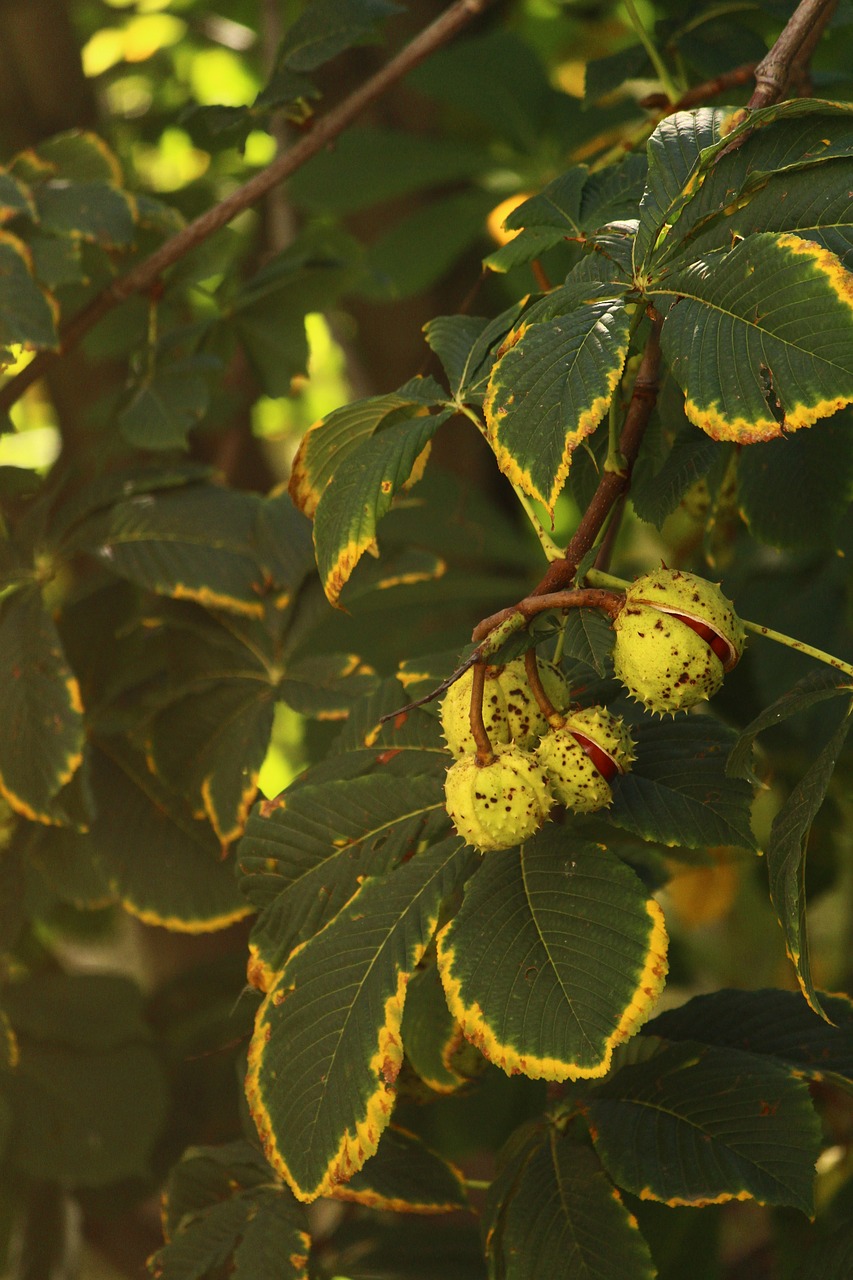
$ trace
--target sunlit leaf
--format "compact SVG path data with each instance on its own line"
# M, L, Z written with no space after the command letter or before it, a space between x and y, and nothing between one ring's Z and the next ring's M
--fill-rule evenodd
M348 904L325 929L293 954L258 1012L250 1050L246 1093L270 1163L287 1179L298 1198L309 1201L347 1181L376 1150L394 1104L394 1083L402 1062L400 1027L407 983L435 930L441 904L466 872L474 855L453 838L419 855L388 876L365 879Z
M493 1062L509 1074L519 1071L533 1078L561 1080L601 1076L608 1071L614 1047L634 1034L662 989L665 977L667 940L660 908L649 896L637 876L605 848L576 840L554 828L547 828L527 845L486 857L480 870L468 885L461 909L439 934L439 965L450 1008L469 1039Z

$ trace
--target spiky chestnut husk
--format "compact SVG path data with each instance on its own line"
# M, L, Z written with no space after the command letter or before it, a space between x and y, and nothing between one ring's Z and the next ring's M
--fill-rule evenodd
M515 659L503 665L487 667L483 701L483 720L488 735L493 745L512 742L523 749L531 748L548 728L548 723L529 688L523 659ZM475 751L476 747L470 728L470 709L473 673L470 669L449 689L441 705L441 720L449 750L459 759ZM538 670L545 692L558 710L562 710L568 703L568 687L562 674L552 663L538 659Z
M609 806L613 798L610 782L616 774L628 771L634 758L634 743L622 720L601 707L592 707L572 713L561 727L555 728L541 740L535 756L547 772L556 800L575 812L588 813Z
M675 714L711 697L719 688L726 672L735 666L744 649L745 629L718 585L695 575L662 568L638 578L626 592L625 603L613 623L616 636L613 655L615 673L632 695L652 712Z
M498 744L491 763L481 764L472 753L455 762L448 771L445 783L446 808L458 832L469 844L483 851L493 851L512 847L531 837L546 819L554 802L547 775L532 757L513 744Z

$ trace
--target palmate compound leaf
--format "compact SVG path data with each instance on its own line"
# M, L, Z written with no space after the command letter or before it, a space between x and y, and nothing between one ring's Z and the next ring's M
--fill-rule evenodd
M467 1036L487 1058L507 1072L558 1081L603 1076L609 1068L614 1047L630 1037L644 1021L665 983L667 939L662 913L635 873L604 847L574 840L566 830L547 828L526 845L487 856L479 873L468 887L461 909L438 935L439 966L449 1006Z
M757 1055L729 1048L718 1049L687 1042L666 1047L645 1061L623 1067L597 1089L587 1103L586 1112L596 1150L604 1166L617 1185L640 1197L675 1205L699 1206L736 1199L754 1199L763 1204L786 1205L813 1213L814 1162L820 1148L820 1125L806 1084L787 1067Z
M571 1276L574 1280L655 1280L656 1270L635 1218L628 1212L593 1151L550 1127L538 1128L508 1156L488 1195L484 1229L491 1274L497 1280L539 1280L543 1277Z
M539 319L535 310L510 332L501 347L499 357L493 368L484 407L489 440L499 466L509 479L552 511L569 471L573 450L600 424L620 380L627 352L631 319L619 286L580 282L566 293L566 311Z
M30 819L51 822L51 801L80 766L84 741L83 712L78 683L67 662L55 624L45 608L38 587L28 585L10 594L0 607L0 790L12 808Z
M403 1047L399 1036L407 983L434 934L442 903L474 868L478 857L453 837L416 856L389 875L365 878L350 900L329 925L292 955L258 1011L250 1048L246 1093L268 1160L288 1182L299 1200L310 1201L348 1180L376 1150L393 1108L394 1083L402 1062Z
M685 397L685 415L714 439L748 443L765 441L813 423L853 401L853 279L835 255L815 243L792 234L758 233L738 242L730 251L716 250L692 261L679 260L648 284L645 295L665 316L660 343L666 360Z

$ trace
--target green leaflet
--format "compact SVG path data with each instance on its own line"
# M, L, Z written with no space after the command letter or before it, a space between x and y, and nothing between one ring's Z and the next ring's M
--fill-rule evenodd
M370 1208L410 1213L433 1214L468 1208L468 1199L462 1174L444 1158L426 1146L419 1137L392 1124L384 1131L376 1152L348 1182L337 1187L335 1191L336 1198L353 1201Z
M602 846L571 840L563 830L545 827L528 845L485 856L481 870L467 888L461 909L438 935L439 965L449 1007L471 1041L508 1074L519 1071L531 1077L561 1080L603 1076L609 1068L614 1047L636 1032L665 984L667 940L661 912L634 872Z
M27 245L9 232L0 231L0 344L6 345L21 344L28 348L58 349L59 341L56 325L58 317L58 306L53 297L37 284L32 273L32 258Z
M820 994L821 1003L832 1025L821 1019L810 1009L799 993L774 989L749 991L730 989L695 997L680 1007L660 1014L644 1029L647 1033L672 1041L689 1040L709 1045L747 1050L754 1054L766 1055L816 1081L827 1080L849 1091L853 1090L853 1005L847 996Z
M424 417L420 414L389 427L362 444L348 460L346 467L336 472L323 492L314 517L314 536L318 568L326 596L331 604L337 604L341 592L364 553L376 550L376 525L390 508L396 494L419 480L427 460L429 444L438 426L452 414L451 408Z
M78 683L65 658L58 633L36 586L26 586L14 592L0 605L0 724L0 790L14 810L33 820L52 822L51 801L80 766L84 741L83 712Z
M434 933L441 904L477 859L454 837L413 858L391 875L365 879L342 911L320 932L293 953L259 1009L250 1048L246 1089L252 1113L270 1162L284 1176L299 1199L310 1201L349 1179L376 1150L393 1108L394 1083L402 1061L400 1030L406 985Z
M613 1280L617 1276L632 1280L654 1280L656 1273L646 1244L634 1218L603 1171L593 1151L548 1126L536 1131L528 1142L508 1155L489 1193L484 1228L492 1276L505 1280L529 1280L533 1277L583 1276L585 1280Z
M506 338L492 372L484 407L489 439L500 469L529 495L540 500L551 513L566 480L573 451L600 423L619 383L628 348L630 318L622 297L595 297L603 292L614 293L614 286L588 284L589 301L581 301L565 313L539 320L538 315L525 318Z
M853 400L853 283L836 256L816 244L790 234L758 233L737 244L730 252L719 251L686 265L677 264L648 285L647 296L665 315L661 344L672 373L684 393L686 416L715 439L748 443L769 440L828 416Z
M755 842L750 823L752 788L743 780L726 775L726 760L735 740L732 731L710 717L694 716L674 720L656 721L647 716L631 728L637 744L637 758L630 772L613 779L614 803L607 816L618 827L666 845L700 849L725 844L755 850Z
M785 1067L763 1057L733 1049L714 1049L687 1042L665 1048L647 1060L622 1068L593 1094L586 1109L595 1148L607 1172L619 1186L643 1198L662 1201L670 1205L705 1205L735 1199L754 1199L764 1204L789 1205L811 1215L814 1166L820 1143L820 1126L806 1084Z

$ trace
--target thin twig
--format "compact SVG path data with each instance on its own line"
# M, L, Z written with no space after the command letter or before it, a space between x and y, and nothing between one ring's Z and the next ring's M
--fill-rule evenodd
M75 349L88 332L117 305L136 294L145 292L158 282L161 274L191 250L252 205L336 139L367 107L377 100L395 84L486 9L494 0L457 0L372 77L352 92L343 102L316 121L308 133L221 202L201 214L144 260L101 292L60 330L60 352L41 352L0 391L0 412L7 411L33 382L40 378L55 360Z
M472 670L472 685L469 722L476 747L476 757L479 764L484 765L490 764L495 758L493 748L483 719L483 700L487 670L485 662L480 661L474 663Z
M767 55L761 60L755 70L756 88L748 105L752 109L772 105L784 96L795 65L804 70L806 59L811 56L835 8L837 0L802 0Z

